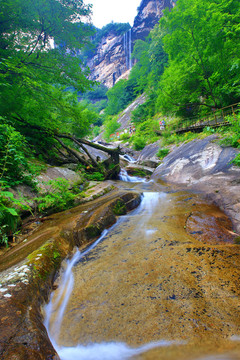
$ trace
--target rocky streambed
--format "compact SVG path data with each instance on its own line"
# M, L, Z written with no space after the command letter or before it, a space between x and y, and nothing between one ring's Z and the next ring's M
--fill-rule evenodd
M86 345L89 335L95 341L114 340L126 342L128 357L135 356L145 359L193 359L193 356L219 356L224 359L239 359L238 335L239 303L239 256L240 248L235 242L238 237L239 225L240 170L230 164L237 151L222 148L215 142L216 138L213 136L206 139L184 144L168 155L153 173L155 198L159 198L159 192L165 194L156 209L157 215L143 215L143 219L118 231L113 234L113 245L120 241L117 246L108 244L110 250L105 251L105 245L100 244L100 253L107 253L109 258L106 262L114 268L117 262L111 255L118 254L122 259L123 267L117 267L121 274L128 274L126 280L131 287L125 289L114 283L120 276L106 276L106 283L111 283L116 295L111 301L111 307L116 309L115 330L111 328L107 331L110 319L104 315L104 299L99 305L95 304L95 311L103 313L104 327L94 330L86 307L84 318L84 324L80 340L72 334L73 341L68 342L66 346L74 346L83 341ZM118 188L96 200L59 214L51 215L28 238L0 259L1 282L0 293L0 339L0 353L2 359L55 359L59 358L48 337L40 310L41 305L49 299L50 292L60 284L52 285L63 259L71 254L75 246L81 247L97 238L103 229L112 225L116 220L117 216L131 210L140 203L140 193L153 191L151 182L145 182L140 185L118 183ZM85 301L91 301L90 292L95 297L100 295L104 288L101 284L105 279L94 275L96 284L84 286ZM135 233L136 250L131 244L121 240L124 233L126 240L130 233ZM153 341L161 345L140 352L138 347ZM87 261L81 279L91 273L92 263ZM133 305L140 319L127 319ZM155 223L143 233L142 224L152 219ZM170 353L161 346L163 335L169 345ZM131 260L123 259L127 247L133 256ZM136 296L146 310L135 306ZM118 306L115 302L121 293L124 298ZM182 188L194 191L193 193L178 191ZM216 205L220 206L230 217L232 222ZM119 317L125 318L125 325L119 323ZM145 255L140 248L142 241L145 247ZM190 339L184 346L179 347L179 342L183 343ZM169 207L170 202L175 203L174 207ZM161 290L158 283L162 277ZM124 295L127 291L133 298ZM130 329L125 328L130 320ZM173 184L167 186L163 180ZM150 207L156 207L154 200ZM131 350L138 348L137 354ZM135 266L140 263L139 271ZM144 330L145 321L148 331ZM208 197L203 201L204 193ZM142 160L147 160L142 153ZM200 339L201 346L196 346Z
M0 267L1 275L0 298L0 349L1 359L33 360L44 359L58 359L56 352L52 346L43 323L40 307L47 300L52 288L52 282L61 264L62 260L71 254L75 246L80 247L93 241L100 235L103 230L114 224L120 212L125 213L139 205L141 199L140 194L134 192L114 190L98 199L61 213L50 216L28 237L27 241L20 244L1 258Z

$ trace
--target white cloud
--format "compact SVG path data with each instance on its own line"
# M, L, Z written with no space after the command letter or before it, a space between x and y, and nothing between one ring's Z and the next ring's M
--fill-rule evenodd
M84 3L93 5L92 10L93 11L92 20L93 23L96 27L101 28L105 25L113 21L116 22L127 23L128 21L132 27L134 19L137 14L137 8L140 4L142 0L123 0L119 1L113 0L85 0Z

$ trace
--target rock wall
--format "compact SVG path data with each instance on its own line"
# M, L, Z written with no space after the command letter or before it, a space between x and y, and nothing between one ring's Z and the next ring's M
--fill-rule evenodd
M110 88L115 84L118 79L127 78L130 70L133 64L132 63L131 55L135 41L139 39L144 40L149 33L163 15L163 11L166 7L171 8L175 5L172 0L142 0L138 10L138 13L134 21L134 25L129 31L122 35L118 36L112 32L102 39L101 43L99 44L93 57L88 61L87 65L90 69L91 74L90 76L91 80L98 81Z
M142 0L139 9L138 13L134 21L133 30L133 40L141 39L144 40L145 38L163 15L163 11L166 7L171 8L174 6L174 2L171 0Z

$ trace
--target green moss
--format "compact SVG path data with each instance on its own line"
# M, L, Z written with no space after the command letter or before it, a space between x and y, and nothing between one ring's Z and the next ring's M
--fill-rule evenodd
M126 206L124 202L120 200L118 200L113 209L114 214L117 215L117 216L126 214L127 212Z
M132 176L145 177L149 174L145 173L147 172L141 169L133 169L135 170L131 170L131 172L130 172Z
M60 251L57 247L57 245L51 240L45 244L39 249L35 251L28 256L28 265L32 267L33 280L34 279L39 279L46 280L49 275L56 269L59 267L61 262L62 258Z
M159 159L163 159L166 155L167 156L170 150L166 148L160 148L157 153L156 156L160 157L159 158Z
M88 239L94 238L100 235L101 234L101 230L99 229L98 225L91 225L89 226L85 229L86 233Z
M239 236L235 238L234 241L235 244L240 245L240 236Z

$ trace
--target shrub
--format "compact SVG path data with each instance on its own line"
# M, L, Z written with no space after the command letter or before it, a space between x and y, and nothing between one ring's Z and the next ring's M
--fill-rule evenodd
M146 145L146 140L144 138L140 137L135 137L133 141L133 146L135 150L139 151L143 149Z
M111 118L113 119L107 119L104 123L105 132L104 133L104 139L107 141L111 140L110 139L110 135L115 133L115 132L120 126L121 125L117 122L116 118Z
M0 244L4 244L8 246L9 237L14 235L17 229L18 224L20 221L19 209L26 210L30 210L30 207L24 203L22 199L16 199L11 192L5 190L3 185L0 184Z
M167 156L170 150L166 148L160 148L157 153L156 156L160 158L158 159L162 159L166 156Z
M233 164L240 167L240 153L230 162Z
M118 216L121 215L125 215L127 211L125 203L121 200L117 200L117 202L114 207L113 210L114 214Z
M25 155L26 141L24 137L11 126L5 124L0 126L0 180L10 187L10 186L14 186L24 182L30 182L30 176L25 174L29 172L29 166Z
M74 205L74 201L81 192L80 189L77 193L76 188L70 189L69 183L66 179L58 178L54 180L51 180L45 183L49 188L43 195L35 199L37 203L37 207L39 212L45 211L46 212L62 211Z
M124 142L129 140L130 136L129 133L124 133L120 135L120 140L124 141Z
M236 148L240 147L240 113L235 116L228 116L227 120L231 123L231 128L230 126L229 132L226 137L222 140L222 144L229 146L236 147Z
M86 179L90 181L103 181L104 179L104 175L102 173L98 172L93 172L95 173L86 173Z

